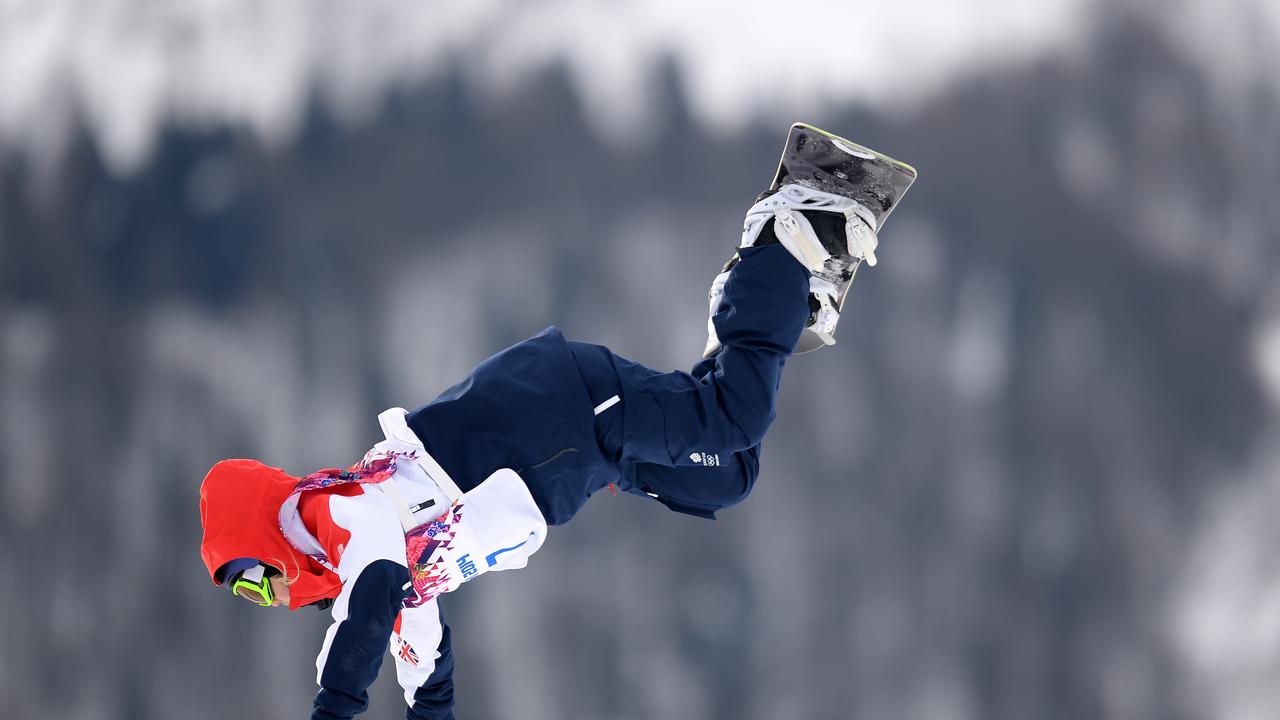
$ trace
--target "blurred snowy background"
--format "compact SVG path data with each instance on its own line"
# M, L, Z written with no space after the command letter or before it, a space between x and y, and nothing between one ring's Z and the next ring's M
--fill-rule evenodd
M450 597L461 718L1225 719L1250 720L1280 715L1280 126L1280 5L1272 0L984 0L865 6L839 2L499 1L0 0L0 609L0 718L300 717L308 712L324 616L259 611L212 589L199 562L196 488L218 458L255 456L298 472L355 461L377 437L377 410L426 402L484 357L549 325L659 368L689 367L703 344L706 286L737 240L742 213L770 178L788 123L804 119L916 165L922 177L882 234L881 266L860 276L835 348L792 361L755 496L710 524L628 498L596 497L522 572L480 582ZM367 717L403 716L388 665Z

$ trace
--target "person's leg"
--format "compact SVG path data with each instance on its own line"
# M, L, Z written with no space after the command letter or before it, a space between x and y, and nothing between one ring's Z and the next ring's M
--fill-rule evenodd
M665 418L661 424L627 425L622 401L623 389L616 366L639 366L616 355L603 346L570 341L568 345L578 365L596 413L596 433L601 453L615 468L619 489L630 494L655 498L675 511L711 518L715 511L739 502L753 487L759 468L759 444L738 452L702 451L674 461L665 450ZM697 374L669 373L673 382L714 374L715 361L708 359L698 363ZM656 462L644 461L638 449L652 449L648 456ZM660 375L657 371L643 369L647 374Z
M657 494L671 507L702 515L737 501L748 492L758 467L758 445L774 416L774 402L784 361L795 345L808 314L808 272L776 243L738 250L741 258L729 274L713 321L723 345L715 354L698 362L691 372L661 373L615 355L603 347L566 342L553 328L486 359L466 378L405 417L410 427L464 491L472 489L499 468L512 468L522 476L549 525L569 520L592 493L615 481L625 491ZM687 481L663 468L691 469Z
M632 484L632 494L652 497L675 511L706 518L713 518L715 512L739 503L749 495L758 476L760 445L730 455L715 457L715 466L683 465L674 466L652 463L635 463L628 468L628 476Z
M691 372L659 372L618 356L600 346L569 343L595 405L602 408L616 393L621 401L603 408L597 416L597 433L605 456L618 464L624 491L654 495L674 509L703 516L740 500L749 492L758 471L759 445L775 415L775 399L786 358L794 348L808 315L808 273L781 245L774 243L740 250L740 260L729 273L722 298L712 320L721 344L720 350L696 363Z

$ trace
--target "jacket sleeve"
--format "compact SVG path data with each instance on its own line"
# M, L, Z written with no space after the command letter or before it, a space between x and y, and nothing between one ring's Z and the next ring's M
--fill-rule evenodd
M314 701L313 720L347 720L368 707L367 688L374 682L390 641L394 624L409 586L409 574L406 566L403 535L393 509L379 507L386 498L368 494L357 498L334 497L329 505L333 523L351 534L336 568L344 585L332 608L333 622L328 631L317 661L319 691Z
M391 649L396 662L398 680L405 692L408 720L453 720L454 689L453 684L453 663L450 630L436 599L421 606L403 610L398 622Z

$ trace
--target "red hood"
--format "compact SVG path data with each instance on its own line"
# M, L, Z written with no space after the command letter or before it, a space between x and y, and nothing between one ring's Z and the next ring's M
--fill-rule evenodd
M201 547L201 555L212 580L217 584L214 574L225 563L238 558L254 558L281 569L290 580L290 608L294 610L320 599L337 596L341 587L339 578L299 551L286 539L280 527L279 512L283 503L293 492L299 480L280 469L268 467L253 459L230 459L217 462L205 477L200 489L200 513L204 531Z

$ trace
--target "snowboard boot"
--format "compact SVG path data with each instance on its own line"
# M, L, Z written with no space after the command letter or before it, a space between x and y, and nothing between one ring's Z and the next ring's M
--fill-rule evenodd
M839 316L839 310L859 264L864 259L874 265L877 236L860 219L846 220L840 215L815 211L796 212L779 205L783 209L779 215L760 218L753 224L750 212L742 247L757 247L770 244L781 244L809 270L809 316L794 353L806 352L835 342L833 335ZM740 258L736 252L713 281L709 293L708 341L703 357L711 356L720 346L712 318L719 306L724 286ZM851 223L855 230L847 230Z
M879 230L917 175L912 167L803 123L792 125L773 182L748 211L739 248L779 242L810 272L810 315L794 353L798 354L836 343L834 333L853 277L862 262L875 266ZM712 315L716 311L726 278L737 260L736 254L713 282L709 297ZM720 346L709 318L709 337L704 356L712 355Z

